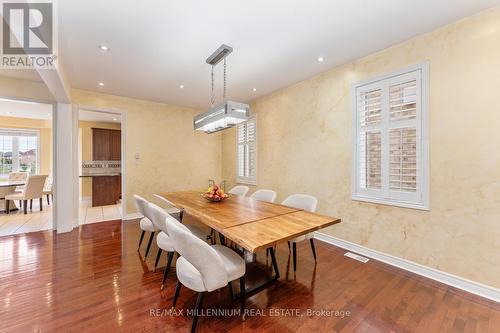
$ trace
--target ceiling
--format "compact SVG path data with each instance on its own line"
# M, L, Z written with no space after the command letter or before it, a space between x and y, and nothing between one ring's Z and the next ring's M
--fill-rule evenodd
M375 52L493 6L500 4L500 0L379 0L375 1L357 0L262 0L244 1L224 0L212 1L178 0L164 1L142 0L67 0L59 2L60 51L72 87L149 100L199 108L207 108L210 100L210 67L204 60L223 43L233 46L234 51L228 58L228 98L240 101L249 101L337 66ZM216 67L216 85L217 97L220 102L222 79L222 65ZM105 52L98 49L101 44L109 46L111 51ZM324 62L317 62L318 57L324 57Z
M81 109L79 111L79 120L88 121L104 122L115 123L121 123L121 118L119 114L106 112L97 111Z
M40 119L44 120L48 120L52 118L52 104L45 104L29 102L8 100L0 98L0 116L14 117L19 118Z

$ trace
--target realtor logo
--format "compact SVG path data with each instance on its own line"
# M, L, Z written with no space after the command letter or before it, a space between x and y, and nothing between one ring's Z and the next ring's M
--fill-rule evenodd
M55 45L57 40L56 36L57 28L55 24L56 17L54 11L54 3L50 1L43 1L31 2L10 0L12 1L2 1L1 8L3 18L2 31L1 67L6 68L18 69L35 68L54 68L56 57L54 53Z

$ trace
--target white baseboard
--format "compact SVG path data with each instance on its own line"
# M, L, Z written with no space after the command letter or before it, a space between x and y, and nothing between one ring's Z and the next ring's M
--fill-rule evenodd
M143 218L144 216L138 212L134 213L127 214L123 220L133 220Z
M500 289L499 289L476 282L448 273L435 269L410 261L381 252L367 248L363 246L334 237L320 232L315 232L315 238L325 242L348 250L408 271L440 282L448 285L471 293L500 303Z

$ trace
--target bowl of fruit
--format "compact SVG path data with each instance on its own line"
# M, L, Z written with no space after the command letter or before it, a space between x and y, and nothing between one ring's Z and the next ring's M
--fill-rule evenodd
M230 196L224 192L223 189L216 185L213 185L208 188L206 192L201 195L207 200L213 202L220 202L228 198Z

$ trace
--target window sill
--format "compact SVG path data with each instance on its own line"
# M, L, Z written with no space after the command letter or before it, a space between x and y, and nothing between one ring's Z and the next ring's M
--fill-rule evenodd
M240 179L238 179L240 178L236 179L236 183L238 184L251 185L256 186L257 184L256 180Z
M409 202L400 201L384 199L379 199L357 195L352 195L352 200L366 202L370 203L386 205L403 208L407 208L419 210L430 211L430 208L428 204Z

